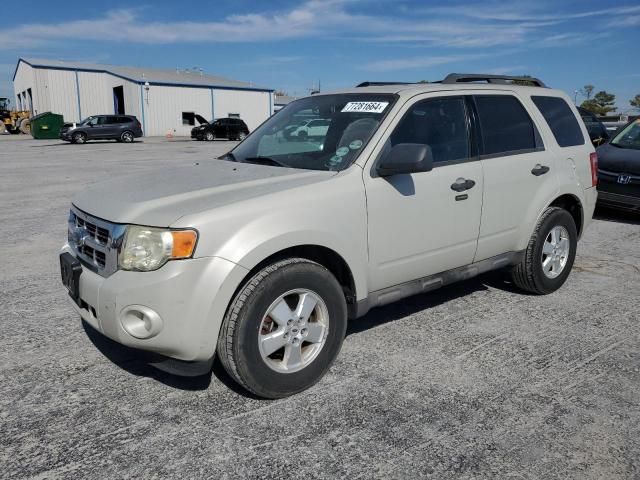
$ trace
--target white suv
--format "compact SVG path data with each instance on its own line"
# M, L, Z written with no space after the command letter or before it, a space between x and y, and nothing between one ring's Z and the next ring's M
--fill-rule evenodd
M302 98L286 106L222 158L172 170L125 177L94 185L74 199L69 219L69 238L60 255L62 276L75 308L85 321L111 339L126 345L162 354L169 364L192 368L210 366L216 353L231 376L254 394L272 399L307 389L321 378L339 353L348 320L363 316L369 309L494 269L510 269L516 286L539 295L555 291L566 281L573 265L578 239L590 221L596 200L597 159L579 115L563 92L547 88L536 79L526 79L535 86L514 85L514 78L483 75L451 75L441 82L430 84L365 84L354 89ZM311 115L331 122L319 145L293 139L285 133Z

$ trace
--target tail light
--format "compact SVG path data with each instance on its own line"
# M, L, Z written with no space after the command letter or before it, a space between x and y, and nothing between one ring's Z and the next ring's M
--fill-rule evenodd
M598 182L598 156L596 152L592 152L590 155L590 163L591 171L592 185L593 187L597 186Z

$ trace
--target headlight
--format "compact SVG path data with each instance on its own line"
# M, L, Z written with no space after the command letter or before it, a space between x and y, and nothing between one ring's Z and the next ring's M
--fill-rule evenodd
M192 256L197 240L197 232L193 230L172 230L132 225L127 227L127 231L122 250L119 257L119 266L124 270L147 271L157 270L169 260L188 258Z

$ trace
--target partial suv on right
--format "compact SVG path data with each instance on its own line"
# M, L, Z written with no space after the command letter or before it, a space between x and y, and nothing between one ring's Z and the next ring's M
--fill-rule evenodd
M344 339L348 319L356 319L374 308L494 269L508 269L516 286L535 294L549 294L562 286L571 272L579 238L591 220L597 196L597 158L579 114L564 92L547 88L538 80L527 78L536 87L512 84L522 78L452 74L441 82L428 84L367 84L347 90L314 95L291 102L220 159L204 159L189 166L123 177L92 185L74 199L70 212L68 241L60 255L62 277L77 312L88 324L121 344L158 353L185 368L210 367L216 354L232 378L258 396L276 398L302 391L319 380L337 357ZM327 123L327 130L311 141L285 135L310 115Z

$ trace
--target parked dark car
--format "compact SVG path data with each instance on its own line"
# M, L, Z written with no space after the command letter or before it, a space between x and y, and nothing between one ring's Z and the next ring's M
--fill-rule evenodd
M203 124L195 127L191 131L191 138L201 140L212 141L219 138L225 138L231 140L243 140L249 134L249 130L244 121L238 118L221 118L208 122L204 121L201 117L197 119Z
M90 140L102 140L109 139L129 143L133 142L135 138L142 137L143 133L141 125L137 118L131 115L95 115L87 118L79 123L65 123L61 129L59 135L60 139L74 143L82 144Z
M607 206L640 212L640 119L629 123L608 143L597 148L598 158L598 203Z
M610 134L605 125L598 119L596 115L582 107L577 108L586 127L591 141L594 146L597 147L609 140Z

